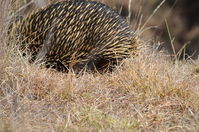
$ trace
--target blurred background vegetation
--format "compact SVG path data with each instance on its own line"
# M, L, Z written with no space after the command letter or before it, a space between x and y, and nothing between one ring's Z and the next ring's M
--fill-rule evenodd
M155 14L146 25L149 29L140 36L147 41L152 41L153 45L155 40L155 42L161 44L160 49L164 48L171 53L175 55L178 55L181 59L185 57L185 58L190 57L194 59L197 59L199 52L199 16L198 18L199 10L199 0L166 0L160 8L159 7ZM142 25L163 0L132 0L131 5L131 23L134 27L134 29L138 28L137 20L135 19L140 19ZM100 0L114 8L120 12L122 16L127 17L129 16L129 0ZM173 48L171 47L173 43Z

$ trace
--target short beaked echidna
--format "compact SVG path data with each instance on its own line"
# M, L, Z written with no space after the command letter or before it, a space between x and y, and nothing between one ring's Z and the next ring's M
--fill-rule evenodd
M29 53L31 56L31 61L33 62L39 60L45 63L47 67L52 67L62 71L66 71L70 68L72 68L77 71L78 71L85 67L89 70L93 70L96 69L100 70L106 68L110 65L114 64L118 62L132 54L135 54L137 47L137 39L135 34L128 25L127 21L123 18L115 11L109 7L101 3L96 2L87 0L68 0L52 4L42 9L40 9L19 21L15 29L15 34L19 37L20 43L20 49L25 53Z

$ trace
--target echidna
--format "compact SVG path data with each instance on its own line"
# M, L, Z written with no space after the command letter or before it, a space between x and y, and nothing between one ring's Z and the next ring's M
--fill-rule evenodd
M14 31L20 39L20 49L26 53L31 54L31 58L32 62L39 60L45 62L46 66L55 68L58 70L65 71L71 68L78 71L85 67L90 70L98 69L99 70L106 68L108 65L116 63L127 57L131 54L134 54L137 48L137 40L135 34L128 25L127 21L123 18L115 11L109 7L101 3L96 2L87 0L68 0L52 4L46 7L35 12L19 21Z

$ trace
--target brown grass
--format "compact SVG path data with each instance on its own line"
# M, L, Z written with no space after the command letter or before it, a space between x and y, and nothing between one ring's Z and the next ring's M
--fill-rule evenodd
M199 77L198 70L199 60L196 60L194 63L189 61L183 62L173 62L163 53L158 53L151 47L143 46L138 56L124 60L123 64L117 67L114 72L103 74L93 74L85 73L81 76L74 75L73 73L59 73L48 69L42 68L38 65L30 65L25 58L22 58L16 49L6 47L6 39L3 31L6 21L4 21L5 16L1 14L1 29L0 58L0 132L8 132L12 131L16 132L37 131L86 131L117 131L133 131L199 131Z

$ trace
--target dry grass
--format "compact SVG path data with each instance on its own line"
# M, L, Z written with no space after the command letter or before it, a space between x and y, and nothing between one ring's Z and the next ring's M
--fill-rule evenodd
M6 48L6 43L3 30L1 30L0 57L0 132L46 131L104 131L156 131L199 131L199 76L196 66L199 66L199 60L196 60L194 64L190 62L173 62L167 56L162 53L158 53L149 47L143 47L137 57L131 58L124 60L123 64L117 67L114 72L101 75L97 73L93 74L86 73L79 77L71 73L66 74L52 71L33 64L31 65L27 63L27 60L21 57L16 49ZM4 17L1 13L1 29L4 29Z

